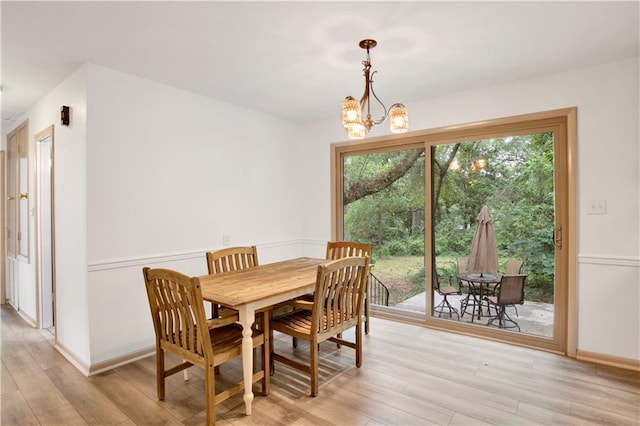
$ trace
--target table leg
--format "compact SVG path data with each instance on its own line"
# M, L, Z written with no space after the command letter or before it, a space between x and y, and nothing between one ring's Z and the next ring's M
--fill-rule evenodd
M245 390L243 398L245 403L246 415L251 415L251 407L254 396L252 392L253 362L252 326L255 319L255 310L247 307L239 310L239 320L243 327L242 351L243 377L244 386Z
M478 300L478 320L482 319L481 318L482 313L483 287L482 283L480 283L479 286L479 290L478 295L479 293Z

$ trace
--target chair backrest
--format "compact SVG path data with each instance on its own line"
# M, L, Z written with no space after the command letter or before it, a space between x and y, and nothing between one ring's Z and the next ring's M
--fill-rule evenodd
M367 244L349 241L331 241L327 243L326 252L326 259L333 260L339 259L352 256L365 257L371 257L372 246L371 244Z
M232 271L245 269L258 266L258 258L256 246L244 246L240 247L230 247L211 252L206 253L208 269L208 274L214 274Z
M440 292L440 287L442 278L440 278L436 270L436 268L432 268L432 287L438 292Z
M516 275L520 274L522 269L523 263L522 261L510 258L506 262L505 266L505 270L504 274L507 275Z
M458 276L465 275L468 273L468 257L460 257L458 258L457 259L457 274Z
M312 331L317 333L334 335L347 328L351 327L361 320L362 305L369 271L369 257L348 257L332 261L318 267L312 312Z
M210 337L206 321L200 283L197 277L192 278L175 271L167 269L153 269L146 267L143 270L144 279L158 347L176 354L183 358L195 363L202 364L205 359L212 359L212 350Z
M497 299L498 305L523 304L524 302L524 290L526 275L503 275L500 282Z

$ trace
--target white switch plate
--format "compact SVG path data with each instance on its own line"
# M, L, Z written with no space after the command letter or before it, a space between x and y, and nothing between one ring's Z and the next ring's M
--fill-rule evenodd
M606 204L606 200L602 199L603 200L590 200L588 203L587 214L590 215L603 215L607 213Z
M230 244L230 236L227 234L223 234L222 238L222 242L223 246L229 246Z

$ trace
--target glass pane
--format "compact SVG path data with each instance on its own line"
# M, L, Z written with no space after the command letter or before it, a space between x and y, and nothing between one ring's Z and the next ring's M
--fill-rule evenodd
M553 337L555 248L553 242L555 217L553 132L440 145L432 148L433 246L435 271L440 284L440 290L434 283L432 315L443 319L483 325L495 325L512 331L547 337ZM524 298L518 288L519 280L500 277L519 273L524 275ZM491 219L488 225L478 219L483 206L487 206ZM472 251L472 242L478 226L486 232ZM491 264L492 252L497 256L497 272ZM492 234L496 243L490 243Z
M424 269L424 254L425 162L424 149L415 149L347 156L343 158L343 239L373 244L373 261L371 286L369 295L370 303L426 313Z

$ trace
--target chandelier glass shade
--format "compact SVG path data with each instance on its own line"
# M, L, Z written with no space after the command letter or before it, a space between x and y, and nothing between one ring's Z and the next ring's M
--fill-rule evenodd
M347 130L349 139L363 139L366 133L374 126L383 122L389 117L390 129L392 133L402 133L408 131L409 126L408 121L408 114L406 108L403 104L397 103L393 104L388 110L375 93L373 86L373 81L372 76L377 71L371 71L370 49L376 46L377 42L371 39L365 39L360 42L359 46L367 51L367 57L362 63L364 67L363 71L365 79L365 90L359 102L351 96L347 96L342 104L342 124ZM380 104L383 110L383 115L379 118L374 120L371 114L371 99L372 97Z

